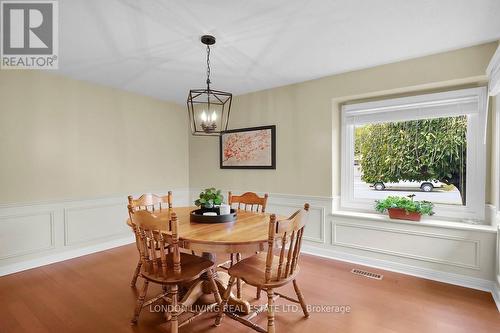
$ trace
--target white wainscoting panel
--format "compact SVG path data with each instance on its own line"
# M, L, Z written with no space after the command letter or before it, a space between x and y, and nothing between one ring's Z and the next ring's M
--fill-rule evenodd
M105 240L116 237L124 237L130 234L130 228L123 222L127 219L128 214L122 202L103 205L96 205L84 206L76 208L64 208L64 215L65 237L64 245L70 246L88 242Z
M333 245L347 247L412 259L478 270L480 269L480 240L434 233L423 232L386 227L372 226L350 223L338 223L333 223L332 232Z
M314 206L310 205L309 214L309 218L303 237L304 240L319 243L325 243L325 207L318 206ZM303 208L303 204L296 204L280 203L273 200L268 206L268 211L283 216L289 216L299 209Z
M358 265L367 266L375 269L379 269L428 279L445 283L457 285L484 291L493 292L493 285L492 280L474 277L464 274L457 274L437 269L431 269L417 265L411 265L390 260L384 260L369 256L349 253L332 247L325 247L311 244L307 244L302 247L302 252L304 253L351 263Z
M134 242L134 237L126 223L128 215L127 208L127 195L79 200L47 202L0 205L0 276L91 253ZM190 204L190 193L188 188L172 190L174 197L174 206L185 206ZM168 191L151 191L162 195ZM133 193L136 198L140 193Z
M490 281L494 281L495 267L496 232L495 227L465 225L442 222L439 226L426 221L420 222L400 222L385 218L373 218L365 217L366 214L347 214L343 212L332 214L330 222L331 241L330 247L338 252L401 264L413 267L456 274Z
M4 216L0 217L0 260L34 253L38 253L55 248L54 233L54 212L41 212L39 213L14 215L10 216Z
M379 215L337 211L327 217L327 230L330 240L325 244L316 244L308 242L302 249L307 253L416 276L491 292L497 302L500 298L495 280L496 270L495 271L497 227L484 225L478 226L442 221L433 221L413 222L395 221Z

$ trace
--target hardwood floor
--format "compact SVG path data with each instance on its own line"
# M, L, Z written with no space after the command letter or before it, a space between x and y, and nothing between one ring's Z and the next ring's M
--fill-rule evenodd
M347 305L351 307L350 313L311 313L310 319L304 319L299 307L297 313L276 313L277 332L392 332L427 332L489 332L500 332L500 315L489 293L469 289L370 268L369 269L384 274L384 279L380 281L353 275L349 270L359 266L312 256L303 255L301 259L301 272L298 280L307 303L311 305ZM137 251L134 244L26 271L0 278L0 332L65 332L169 332L161 314L149 311L145 308L136 327L129 324L133 312L137 291L129 286L131 277L137 261ZM219 328L213 326L215 314L208 314L182 328L179 332L254 332L226 317ZM255 296L255 289L244 285L244 296L252 300ZM256 321L265 327L267 317L262 313ZM292 286L282 288L283 293L293 294ZM149 296L161 291L152 287ZM278 299L277 304L292 304ZM139 278L138 287L143 283Z

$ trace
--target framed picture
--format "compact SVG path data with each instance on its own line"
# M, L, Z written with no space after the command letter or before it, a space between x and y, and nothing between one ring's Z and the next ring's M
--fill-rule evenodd
M220 137L220 169L276 169L276 125L229 130L224 132Z

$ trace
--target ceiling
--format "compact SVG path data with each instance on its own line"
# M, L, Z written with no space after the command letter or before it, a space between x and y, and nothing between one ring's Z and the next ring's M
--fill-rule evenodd
M59 72L64 75L135 92L162 99L185 103L189 88L203 88L206 74L206 52L198 37L204 34L213 34L218 38L211 55L213 88L240 94L303 81L334 74L446 51L500 39L500 0L494 0L317 0L313 1L283 0L212 0L169 1L109 0L59 0L60 33Z

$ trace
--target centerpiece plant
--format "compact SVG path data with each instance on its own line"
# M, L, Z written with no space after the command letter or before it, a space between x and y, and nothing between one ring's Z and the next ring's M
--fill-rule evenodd
M375 207L376 211L383 213L388 212L390 217L394 219L400 219L416 221L420 221L421 215L428 215L430 216L434 214L433 209L434 205L428 201L417 201L413 200L415 195L410 195L406 197L394 196L390 196L385 199L381 200L376 200L376 204Z
M199 198L195 201L195 205L202 208L203 209L213 209L215 205L221 205L225 197L221 194L221 190L220 190L213 188L208 188L206 189L200 193Z

